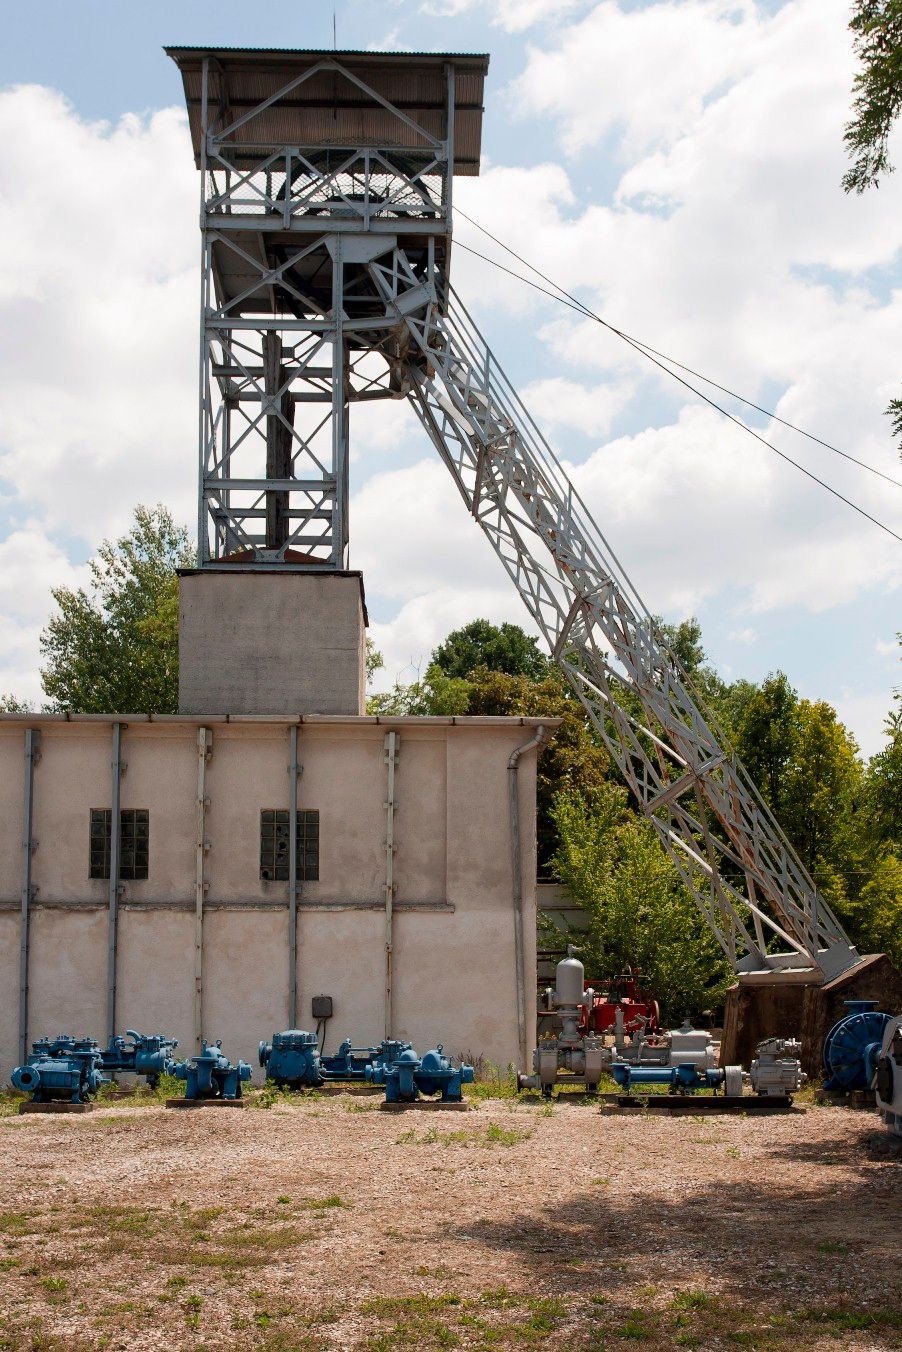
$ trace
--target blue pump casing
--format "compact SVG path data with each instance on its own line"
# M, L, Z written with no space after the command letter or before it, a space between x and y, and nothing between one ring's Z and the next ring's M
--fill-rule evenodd
M242 1098L241 1083L251 1079L251 1068L249 1064L241 1060L233 1066L221 1052L221 1040L211 1044L204 1041L201 1053L174 1066L171 1072L175 1077L186 1081L185 1100L220 1098L233 1100Z
M366 1078L371 1082L385 1085L386 1103L414 1102L422 1094L430 1097L440 1093L442 1102L462 1102L462 1085L473 1081L474 1075L473 1067L464 1063L456 1068L444 1054L440 1044L420 1059L413 1048L408 1046L392 1061L385 1061L366 1067Z
M102 1068L112 1073L131 1073L144 1076L151 1085L155 1085L161 1075L171 1071L173 1064L172 1053L178 1045L178 1040L160 1035L145 1036L133 1030L126 1030L126 1036L113 1036L107 1048L102 1051Z
M337 1053L328 1057L320 1056L320 1070L324 1080L345 1081L362 1081L368 1078L367 1068L384 1064L389 1064L398 1059L402 1052L411 1049L411 1044L391 1039L384 1040L378 1047L353 1047L349 1038L345 1039L340 1046Z
M724 1080L724 1071L718 1068L704 1069L689 1063L678 1064L673 1066L644 1066L621 1062L614 1062L611 1067L611 1072L616 1082L628 1091L636 1084L657 1084L668 1085L670 1093L691 1092L701 1088L719 1088Z
M848 1000L843 1002L850 1012L837 1022L826 1036L823 1048L823 1059L826 1076L824 1090L849 1092L871 1088L886 1028L892 1015L877 1011L877 1000Z
M271 1045L261 1040L258 1053L260 1066L266 1069L267 1077L279 1085L294 1088L319 1086L323 1083L317 1037L315 1033L294 1029L273 1034Z
M32 1052L24 1065L16 1067L11 1074L11 1082L16 1089L31 1094L32 1102L67 1101L78 1104L95 1095L106 1080L101 1071L102 1054L99 1044L91 1039L76 1039L66 1035L52 1040L44 1038L34 1043Z

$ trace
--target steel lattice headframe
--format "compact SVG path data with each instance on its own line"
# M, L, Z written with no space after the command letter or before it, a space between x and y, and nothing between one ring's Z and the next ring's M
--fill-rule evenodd
M488 58L413 54L196 51L171 51L182 70L202 188L203 269L200 428L199 564L241 568L341 569L347 561L348 405L378 398L409 398L470 512L493 547L567 680L737 972L816 967L828 980L852 966L859 957L713 719L667 648L582 501L448 282L453 177L478 170L482 85Z

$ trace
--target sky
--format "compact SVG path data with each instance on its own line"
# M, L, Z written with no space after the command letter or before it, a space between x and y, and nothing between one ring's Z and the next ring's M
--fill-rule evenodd
M490 52L480 178L458 180L455 204L614 324L901 481L902 469L883 409L902 386L902 173L859 198L842 193L843 137L854 71L845 0L337 0L334 16L338 47ZM177 72L162 45L333 46L332 5L301 0L246 6L227 0L46 0L27 6L0 0L0 689L40 705L39 634L52 611L51 587L83 585L97 544L126 530L135 504L164 501L184 523L195 521L199 264L196 182ZM802 696L833 702L867 755L879 749L900 666L902 546L638 357L615 336L459 250L452 261L453 281L650 609L672 620L698 615L710 657L727 679L785 671ZM447 631L477 616L526 623L526 615L409 408L395 403L351 410L351 566L363 569L373 638L387 661L381 680L413 679ZM747 409L749 424L861 507L902 534L902 491ZM512 260L459 215L454 237L509 264Z

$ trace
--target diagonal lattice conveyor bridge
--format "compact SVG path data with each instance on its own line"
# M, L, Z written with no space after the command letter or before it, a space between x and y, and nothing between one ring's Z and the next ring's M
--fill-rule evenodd
M478 173L486 56L171 48L184 80L195 159L200 172L203 263L200 423L199 566L242 569L336 570L347 566L349 405L384 398L409 398L473 518L489 540L550 650L737 972L812 968L829 980L852 967L859 957L726 740L665 645L575 489L449 283L454 175Z

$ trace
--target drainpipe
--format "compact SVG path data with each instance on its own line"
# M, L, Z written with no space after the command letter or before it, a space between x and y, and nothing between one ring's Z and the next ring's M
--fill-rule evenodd
M526 1042L526 1010L524 970L523 901L518 779L519 762L523 753L533 749L539 750L547 739L547 729L541 724L529 740L512 750L508 760L508 775L514 916L517 1017L521 1064L526 1067L529 1051Z

